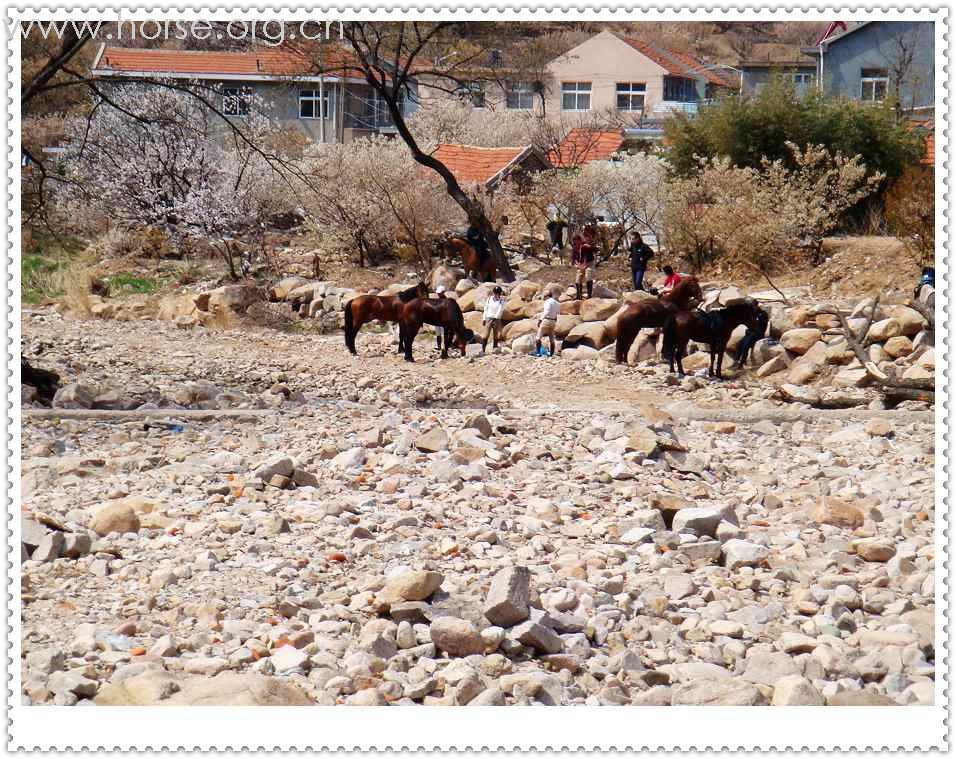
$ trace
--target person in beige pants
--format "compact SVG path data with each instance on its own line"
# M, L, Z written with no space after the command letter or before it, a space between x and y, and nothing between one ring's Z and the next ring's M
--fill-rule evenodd
M489 337L493 337L493 348L498 349L499 334L502 326L502 319L505 302L503 296L503 292L501 287L495 287L491 296L486 304L483 314L483 319L482 324L483 328L482 351L484 353L486 349Z

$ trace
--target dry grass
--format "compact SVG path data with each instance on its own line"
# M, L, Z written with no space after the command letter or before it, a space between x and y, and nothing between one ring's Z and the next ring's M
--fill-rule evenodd
M217 308L202 317L202 323L205 328L211 331L221 331L234 330L240 326L240 322L238 316L231 310Z

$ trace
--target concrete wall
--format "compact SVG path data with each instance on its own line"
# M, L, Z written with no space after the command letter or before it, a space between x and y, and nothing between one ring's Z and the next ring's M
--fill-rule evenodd
M904 108L934 105L935 89L934 22L876 21L829 45L825 50L823 80L828 92L859 100L861 89L861 69L882 68L889 70L890 88L894 86L894 67L898 68L901 60L901 45L908 49L915 49L912 64L908 67L899 83L899 99Z

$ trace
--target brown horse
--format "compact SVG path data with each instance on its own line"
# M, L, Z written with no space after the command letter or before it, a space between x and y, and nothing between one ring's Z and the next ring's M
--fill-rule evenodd
M490 282L496 281L497 275L496 265L493 257L490 253L483 257L464 239L454 236L440 242L440 250L447 259L460 258L467 276L472 277L479 281Z
M710 363L707 375L720 379L724 352L731 335L738 326L745 325L753 332L765 329L767 323L766 314L750 298L742 303L709 312L697 311L680 311L670 314L664 326L662 353L669 361L669 368L673 373L676 360L679 375L684 376L682 364L688 342L692 340L707 344L710 350Z
M420 282L416 285L391 296L366 295L358 296L349 301L344 308L344 320L345 342L348 349L352 354L356 354L355 338L361 327L369 321L377 320L383 322L398 322L400 306L417 298L428 298L428 289L424 282Z
M448 357L448 349L453 343L464 356L467 344L475 338L474 333L465 326L462 312L456 301L452 298L424 299L416 299L404 304L399 308L398 321L400 330L399 351L404 351L405 360L414 361L412 354L413 343L423 324L444 327L444 340L441 355L443 359Z
M682 279L671 292L666 293L656 300L647 299L627 306L625 312L617 319L618 329L615 354L617 363L625 363L631 346L642 328L656 328L663 327L669 315L677 311L688 310L693 303L701 301L703 297L699 283L695 277L689 276Z

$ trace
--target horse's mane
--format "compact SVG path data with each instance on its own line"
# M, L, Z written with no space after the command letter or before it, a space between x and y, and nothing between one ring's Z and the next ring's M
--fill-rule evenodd
M681 278L671 291L661 296L661 299L671 303L678 302L686 297L686 293L693 287L699 288L699 283L696 277L693 275Z
M405 290L399 292L397 296L401 302L406 303L414 299L419 296L419 289L422 283L419 283Z

